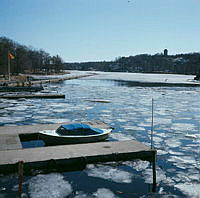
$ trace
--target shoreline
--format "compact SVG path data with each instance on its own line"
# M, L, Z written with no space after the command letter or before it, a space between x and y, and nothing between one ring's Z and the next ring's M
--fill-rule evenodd
M33 80L27 81L22 81L20 82L16 80L16 81L8 83L8 87L11 86L19 86L19 83L23 84L24 87L33 86L42 86L42 84L53 83L61 82L62 81L76 79L85 77L88 80L112 80L128 86L134 86L155 87L159 87L157 86L166 87L196 87L200 86L200 81L194 80L194 76L192 75L188 75L166 74L144 73L134 73L114 72L110 72L90 71L68 70L62 74L42 75L29 75L29 77ZM0 79L0 83L6 82L1 80ZM28 77L28 74L23 75Z

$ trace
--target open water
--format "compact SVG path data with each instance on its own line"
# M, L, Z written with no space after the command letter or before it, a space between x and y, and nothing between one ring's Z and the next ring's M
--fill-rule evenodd
M36 172L31 176L24 177L23 192L23 197L40 198L46 197L51 198L61 198L65 197L74 198L87 198L95 197L99 198L158 197L185 197L200 198L200 192L200 99L199 101L200 88L170 87L133 87L126 83L122 83L115 81L77 79L56 84L48 85L45 90L53 92L57 92L66 94L66 99L34 99L8 100L0 99L0 126L13 125L25 125L47 123L54 123L71 121L75 122L97 120L103 121L115 128L109 139L111 141L118 141L134 139L150 145L151 113L151 101L154 97L154 145L158 151L157 162L157 184L156 193L151 193L152 185L152 170L149 162L137 160L118 163L90 164L83 171L63 172L56 172L45 174L42 172ZM0 198L4 198L17 197L18 183L18 179L16 174L0 176ZM26 143L26 147L33 146L38 146L38 143ZM93 102L96 100L102 100L111 101L108 103Z

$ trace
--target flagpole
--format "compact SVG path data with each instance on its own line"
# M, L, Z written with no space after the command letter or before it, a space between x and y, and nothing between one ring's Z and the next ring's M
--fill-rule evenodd
M9 50L8 52L8 78L10 82L10 61Z

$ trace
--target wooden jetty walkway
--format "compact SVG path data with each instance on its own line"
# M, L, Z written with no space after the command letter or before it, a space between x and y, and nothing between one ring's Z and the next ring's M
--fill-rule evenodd
M24 166L24 170L40 169L44 169L57 168L76 165L79 164L84 164L101 162L114 161L122 161L134 159L140 159L155 162L156 151L145 145L139 142L132 140L128 141L108 142L102 142L82 144L64 145L41 147L29 148L23 149L20 140L19 136L33 136L38 133L38 131L50 129L55 129L61 124L41 124L39 125L11 126L6 126L0 127L0 173L5 173L10 172L17 171L18 165L20 161L23 161ZM94 123L86 123L94 126L92 127L109 128L105 123L96 122Z
M24 91L23 92L27 91L28 92L37 92L43 90L43 87L41 86L18 86L14 85L16 86L0 86L0 92L20 92Z
M65 98L65 95L63 94L27 94L29 95L22 94L18 94L16 95L4 95L0 96L0 100L1 98L4 99L13 99L28 98L48 98L46 99L51 98Z

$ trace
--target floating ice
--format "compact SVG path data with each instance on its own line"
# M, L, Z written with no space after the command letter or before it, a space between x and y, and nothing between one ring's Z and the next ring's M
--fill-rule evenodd
M100 188L96 191L98 192L93 193L94 196L98 198L117 198L113 192L108 189L104 188Z
M65 119L59 118L61 119L54 118L56 119L52 118L47 119L49 118L44 118L39 121L44 122L58 123L70 122L70 120L69 119Z
M138 126L125 125L125 127L124 125L125 130L129 130L140 131L144 131L145 129L145 128Z
M30 193L30 197L37 198L44 198L48 197L55 198L63 198L67 196L72 193L72 188L68 181L65 181L63 176L60 174L54 173L50 173L52 174L44 175L38 175L30 179L28 183L30 183L29 184L28 188Z
M147 169L150 163L148 161L144 161L138 160L136 161L130 161L124 162L122 163L136 170L137 171L142 171L146 169L146 167Z
M194 124L184 123L173 123L171 127L171 129L179 131L194 131L195 129L195 125Z
M176 184L175 187L182 191L183 193L192 198L200 198L200 183L178 183L180 184Z
M176 162L186 164L195 164L196 162L196 161L193 156L180 156L182 157L176 156L169 156L171 157L167 160L171 162Z
M15 106L7 108L6 107L7 110L20 111L25 111L28 107L24 105L20 106Z
M13 119L10 117L1 117L0 122L1 123L6 123L13 122Z
M111 132L110 137L119 141L122 141L136 139L134 137L130 135L126 135L122 133L112 133Z
M173 180L172 180L168 177L166 177L165 172L161 169L158 167L156 169L156 182L159 183L161 182L166 183L169 185L173 185L174 184ZM153 176L152 169L150 168L148 168L143 171L144 180L145 178L145 183L147 183L152 184L153 182Z
M158 144L159 143L160 143L164 140L159 137L155 136L153 138L153 142Z
M119 169L108 166L102 165L88 165L87 167L88 171L87 169L88 176L100 178L116 182L117 183L131 183L133 175L131 173L124 171L123 171Z
M158 149L157 150L157 154L159 155L163 155L168 154L168 152L164 150Z
M185 137L193 139L196 139L197 137L197 135L195 134L186 134Z
M185 154L182 152L178 152L170 150L169 149L169 153L172 155L176 155L181 156Z
M11 123L22 121L24 120L24 117L1 117L0 122L1 123L6 123L13 122Z
M94 196L90 195L87 194L81 191L80 192L76 192L76 194L74 198L94 198Z
M127 122L127 120L125 119L117 119L118 122Z
M178 147L182 144L181 143L178 138L171 138L166 140L165 141L166 145L170 147L174 147L172 148L177 147Z
M107 113L111 113L111 111L109 110L103 110L100 112Z
M160 124L164 125L162 124L166 125L171 124L172 120L171 122L171 119L164 118L154 117L154 125L158 125ZM151 123L151 118L147 118L145 121L149 123Z

